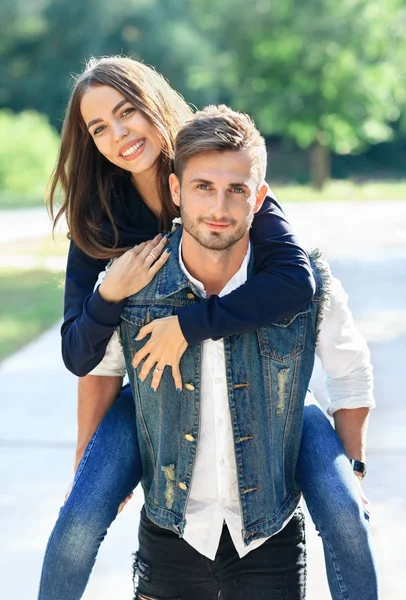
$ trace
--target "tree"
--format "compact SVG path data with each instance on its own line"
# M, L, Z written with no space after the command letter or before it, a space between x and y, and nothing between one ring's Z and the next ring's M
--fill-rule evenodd
M399 17L401 2L376 0L372 3L368 0L309 0L305 4L287 0L279 3L268 0L261 0L248 4L243 0L206 1L195 4L195 16L217 48L217 66L202 64L198 67L202 81L219 90L218 95L223 97L235 107L253 115L263 134L281 134L294 140L298 145L311 150L311 177L314 187L321 188L330 174L329 155L331 150L342 154L364 150L367 145L390 139L392 132L391 123L399 118L405 92L399 82L399 57L406 48L403 38L401 53L398 40L397 52L393 53L393 40L390 35Z
M0 107L9 107L15 110L33 109L46 113L50 117L52 124L60 129L72 79L70 75L80 72L83 68L86 60L93 56L121 54L129 55L155 67L167 77L172 85L188 98L187 74L197 50L201 56L210 51L210 45L197 30L192 28L185 0L123 0L119 3L114 4L107 0L69 0L43 0L39 3L33 3L28 0L15 0L13 4L0 6L0 19L5 26L6 35L0 41L0 46L4 67L0 73ZM210 97L210 90L199 90L193 95L193 90L189 100L203 106Z

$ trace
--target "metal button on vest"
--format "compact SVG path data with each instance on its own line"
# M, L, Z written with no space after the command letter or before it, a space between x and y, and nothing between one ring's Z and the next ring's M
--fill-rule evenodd
M184 387L185 387L185 389L189 391L193 391L195 390L195 386L191 383L186 383Z
M195 299L195 295L192 293L188 293L186 297L187 297L187 299L193 300Z
M193 435L187 434L184 436L187 441L192 442L194 441L194 437L192 436Z
M187 490L187 485L183 482L179 482L178 487L179 485L179 488L185 491Z

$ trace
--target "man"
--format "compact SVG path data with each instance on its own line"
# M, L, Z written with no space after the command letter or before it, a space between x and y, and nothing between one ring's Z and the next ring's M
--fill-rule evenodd
M156 393L149 379L140 378L141 367L131 368L132 357L144 343L137 339L140 329L153 319L173 315L178 307L206 295L228 293L243 283L253 272L249 233L250 224L266 193L265 176L266 157L264 141L249 118L224 107L208 107L178 134L174 172L169 181L174 202L180 207L183 227L171 239L172 254L164 268L146 288L129 299L122 317L121 335L127 367L136 404L138 432L143 468L145 503L141 518L136 566L139 576L138 598L218 598L267 598L305 598L305 566L303 516L297 508L300 496L295 474L301 434L304 401L313 366L316 347L324 353L317 335L323 324L323 308L331 298L328 291L329 276L320 260L313 260L317 289L313 303L292 319L265 327L257 332L203 343L202 347L187 348L182 360L183 391L177 394L171 375L165 371ZM367 408L350 431L361 459Z

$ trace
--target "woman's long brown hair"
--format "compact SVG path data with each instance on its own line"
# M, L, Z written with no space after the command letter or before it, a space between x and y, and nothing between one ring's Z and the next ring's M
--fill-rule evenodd
M107 85L117 90L142 113L157 130L162 142L161 154L158 160L158 187L162 204L161 228L168 231L173 218L178 215L177 207L172 202L168 180L173 168L173 156L175 139L178 131L192 116L191 109L180 95L174 91L163 77L151 68L132 59L121 57L108 57L89 60L85 69L77 78L70 97L63 126L61 145L56 167L50 179L47 197L47 205L55 226L61 217L65 214L71 239L84 252L93 258L108 259L121 255L124 249L119 247L118 232L113 218L112 203L119 200L114 193L113 178L121 169L111 163L99 152L87 130L80 111L80 104L84 93L90 86ZM100 222L104 216L110 221L114 237L112 241L107 242ZM55 217L54 211L58 187L62 188L64 200Z

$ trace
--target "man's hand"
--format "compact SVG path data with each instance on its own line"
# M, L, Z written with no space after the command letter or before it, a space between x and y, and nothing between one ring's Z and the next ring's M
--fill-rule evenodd
M361 498L364 509L367 513L368 515L372 514L370 512L370 505L368 500L363 490L362 485L362 480L355 474L354 476L356 477L357 481L358 490Z
M130 495L126 497L122 503L119 506L117 513L117 515L120 514L124 507L129 501L133 496L132 492ZM73 484L73 482L71 482L68 487L66 491L64 499L64 504L67 501L70 494L72 490Z
M125 499L120 505L118 509L117 515L121 513L121 512L125 506L133 496L133 492L131 492L131 494L125 498Z
M145 380L151 369L155 367L152 380L151 387L156 391L159 386L163 372L166 366L171 366L175 386L180 393L182 386L182 380L179 366L181 358L188 345L183 335L177 316L171 316L160 319L156 319L147 325L142 327L136 339L138 341L143 339L150 334L151 336L145 344L134 356L132 364L135 369L144 358L145 360L139 375L141 382Z

